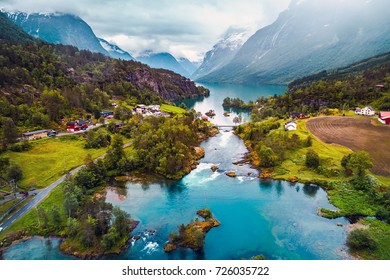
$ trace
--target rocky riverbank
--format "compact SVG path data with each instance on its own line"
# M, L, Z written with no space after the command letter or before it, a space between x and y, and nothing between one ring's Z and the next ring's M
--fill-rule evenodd
M190 248L197 252L202 251L204 247L204 241L206 233L210 231L214 227L218 227L220 224L220 222L213 218L213 215L209 209L203 209L197 211L197 215L203 218L205 220L201 221L197 218L186 226L183 224L179 226L179 233L174 233L170 234L170 238L169 242L164 245L164 251L167 253L171 252L175 250L179 247Z

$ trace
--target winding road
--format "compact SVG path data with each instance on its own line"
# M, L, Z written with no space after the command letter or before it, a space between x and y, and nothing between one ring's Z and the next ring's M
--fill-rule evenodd
M47 187L43 189L34 197L22 207L14 212L0 225L0 229L1 227L3 232L5 230L21 217L44 200L48 196L51 191L63 182L64 182L68 174L72 176L82 169L86 165L82 165L72 170L67 174L63 176L53 183ZM131 142L123 145L123 148L129 147L132 143ZM95 159L95 160L101 159L105 157L107 153Z

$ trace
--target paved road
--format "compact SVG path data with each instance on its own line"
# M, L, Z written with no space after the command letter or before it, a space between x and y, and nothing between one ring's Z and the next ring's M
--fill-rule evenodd
M10 215L8 219L1 224L0 225L0 229L2 226L2 232L6 229L11 225L17 220L29 211L34 207L35 207L44 199L48 196L51 191L65 180L67 175L64 175L56 181L47 187L43 189L25 205L21 208ZM69 172L70 176L75 174L81 169L85 166L83 165L76 168ZM95 159L95 160L104 158L107 155L105 154L101 156ZM123 146L125 148L131 145L133 143L128 143Z

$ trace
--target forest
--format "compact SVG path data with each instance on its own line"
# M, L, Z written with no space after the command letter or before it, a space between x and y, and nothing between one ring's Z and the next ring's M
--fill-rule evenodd
M198 87L191 81L171 71L159 69L153 69L139 62L115 60L101 54L79 49L72 46L56 45L44 43L34 39L12 24L1 14L2 29L0 35L0 138L3 145L15 142L18 134L22 132L43 129L63 129L62 119L76 119L88 116L98 119L102 110L111 108L112 100L123 101L129 107L139 104L160 104L191 97L208 95L209 91L202 87Z

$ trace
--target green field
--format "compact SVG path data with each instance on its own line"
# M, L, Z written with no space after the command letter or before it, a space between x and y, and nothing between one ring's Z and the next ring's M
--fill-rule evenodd
M301 120L297 122L298 126L296 131L285 132L291 134L297 134L302 139L306 139L309 135L313 139L311 147L299 149L292 151L288 151L286 155L287 160L284 161L280 166L276 167L273 178L287 180L291 177L294 176L298 178L300 182L314 182L322 180L332 181L333 180L338 180L341 178L332 177L327 174L327 171L332 172L331 170L342 170L341 163L343 156L352 152L351 150L345 147L332 145L324 143L319 140L308 131L305 124L307 120ZM324 170L324 174L320 174L316 171L305 166L305 160L308 149L312 149L318 153L321 161L321 165Z
M183 109L182 108L170 105L164 104L162 104L160 110L163 112L177 114L183 114L187 111Z
M9 151L2 155L10 158L11 162L20 165L23 171L24 179L18 183L20 186L28 188L32 187L43 188L47 186L55 181L67 172L83 164L88 154L95 158L104 154L107 149L84 149L85 139L80 135L70 135L72 136L67 136L52 138L47 138L34 141L31 141L33 147L30 151L18 153Z

